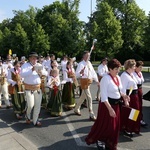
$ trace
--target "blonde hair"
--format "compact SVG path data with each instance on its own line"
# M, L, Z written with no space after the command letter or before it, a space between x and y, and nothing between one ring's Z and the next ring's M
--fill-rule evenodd
M136 61L133 59L129 59L125 61L124 66L125 70L126 70L133 67L135 64L136 66Z
M50 75L52 75L56 74L58 77L59 73L59 70L56 68L55 68L50 71Z

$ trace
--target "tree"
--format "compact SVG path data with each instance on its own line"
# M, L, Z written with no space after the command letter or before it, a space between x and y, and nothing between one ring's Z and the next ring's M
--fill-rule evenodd
M34 30L32 34L32 39L33 39L32 43L31 50L36 51L36 52L41 54L43 55L47 53L48 50L49 52L50 46L49 37L45 32L41 25L39 24L38 23Z
M2 46L1 55L6 57L6 56L8 53L9 49L11 49L11 34L12 34L10 30L6 27L5 27L3 31L2 44Z
M20 56L27 55L29 52L29 47L30 49L29 42L27 34L22 27L20 23L17 23L15 28L13 32L12 30L12 41L11 39L12 43L12 48L17 55Z
M145 31L143 39L144 39L144 55L146 60L149 60L150 52L150 14L149 12L147 19L147 26L145 27Z
M33 7L34 6L29 6L29 9L25 11L26 12L20 10L18 11L14 10L13 12L15 16L14 17L13 19L12 17L11 26L11 30L14 30L17 24L20 23L23 29L24 29L28 36L29 41L31 42L30 44L30 46L33 40L32 37L32 32L36 26L36 22L35 18L37 14L38 9Z
M96 21L98 26L97 31L97 38L98 42L97 44L100 50L101 50L100 53L104 56L114 57L114 55L118 52L120 47L121 47L123 42L122 38L121 25L120 21L116 19L116 17L113 12L112 8L109 6L107 2L102 2L97 5L97 12L98 10Z
M73 53L76 55L80 47L78 43L79 39L80 40L82 33L81 29L82 23L79 21L78 16L78 1L71 2L67 1L65 1L61 3L58 1L57 1L52 4L53 5L46 6L41 10L38 11L36 19L38 23L40 23L45 31L49 35L51 48L49 52L51 53L53 52L57 54L58 55L69 54L70 56L72 52Z
M98 3L101 3L102 1L109 2L107 3L111 6L114 13L117 19L120 20L122 28L122 38L124 42L123 43L122 47L117 55L121 60L124 55L123 60L129 59L129 55L132 58L139 59L143 59L139 56L141 56L144 44L143 46L143 39L144 29L146 25L145 23L146 17L144 11L140 9L138 5L136 4L135 0L113 0L115 1L109 0L97 0Z

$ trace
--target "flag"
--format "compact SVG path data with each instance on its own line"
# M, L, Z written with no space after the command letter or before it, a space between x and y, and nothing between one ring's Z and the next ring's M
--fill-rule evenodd
M133 90L133 87L131 85L128 96L130 96Z
M129 119L134 120L132 121L136 121L138 117L139 113L139 110L138 110L131 108L130 114L129 115Z

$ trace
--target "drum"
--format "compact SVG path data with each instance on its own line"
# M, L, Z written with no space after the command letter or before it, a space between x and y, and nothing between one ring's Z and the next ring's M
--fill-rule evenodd
M81 78L80 81L81 89L88 89L88 86L92 83L92 79L85 78Z

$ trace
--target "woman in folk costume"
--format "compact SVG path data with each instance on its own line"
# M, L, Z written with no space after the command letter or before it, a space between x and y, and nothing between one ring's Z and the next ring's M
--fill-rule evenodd
M130 107L136 109L136 110L140 110L140 104L138 94L137 80L136 79L133 75L134 70L135 72L136 63L134 59L128 59L130 60L126 60L124 64L125 71L121 74L121 78L122 84L123 85L122 92L123 92L130 96L130 100L129 105ZM138 117L136 121L129 119L129 114L130 116L131 109L124 107L122 107L121 116L121 130L124 131L124 134L131 137L133 136L132 132L136 132L134 133L139 134L140 130L140 127L141 115L138 115Z
M56 60L51 60L51 63L49 68L47 70L49 75L51 72L51 70L56 68L57 70L58 68L58 64Z
M123 93L119 92L122 87L121 81L119 76L118 75L121 65L119 61L116 59L112 59L114 60L110 60L108 63L109 74L105 75L101 80L100 85L102 87L101 90L101 100L99 103L99 105L97 119L92 127L90 132L86 138L85 140L88 145L96 143L99 150L100 148L99 141L104 142L105 144L105 149L110 150L117 150L117 146L120 128L120 104L121 96L122 96L125 103L128 106L129 97Z
M141 117L141 121L140 122L142 127L143 127L147 126L147 122L146 124L143 119L142 108L142 103L143 105L142 98L143 96L142 85L144 81L143 75L141 71L142 71L142 67L144 63L141 61L136 61L136 67L134 72L133 73L133 74L136 79L138 83L137 84L138 88L138 92L140 107Z
M75 86L74 82L77 81L75 75L75 71L73 67L73 63L72 61L68 61L66 65L66 68L63 73L64 79L65 83L66 82L63 87L62 96L62 103L63 103L65 108L69 110L73 109L75 106L75 96L74 89L75 91Z
M61 116L62 114L62 104L61 93L59 89L60 84L59 71L59 70L55 68L53 69L52 69L49 77L48 78L47 86L50 88L50 94L47 106L47 108L51 113L52 116Z
M11 68L8 73L8 82L10 85L8 86L11 86L12 90L10 94L11 94L11 96L14 112L17 118L18 119L22 119L22 115L25 111L25 106L26 102L25 101L24 92L23 92L24 90L22 84L22 79L20 75L21 68L20 67L20 63L17 61L15 61L14 64L14 68Z

